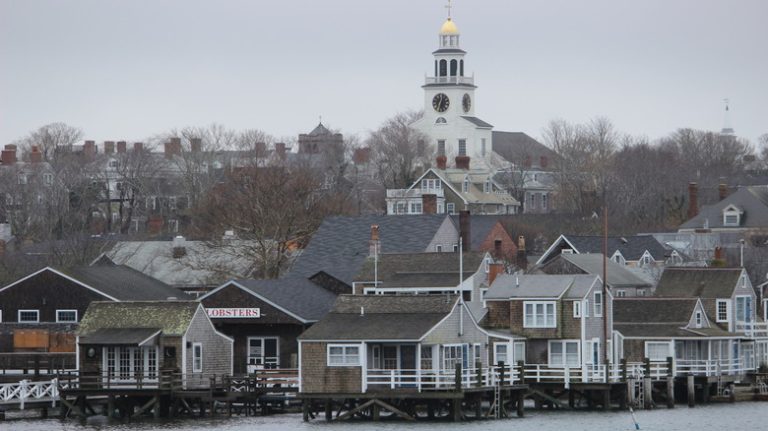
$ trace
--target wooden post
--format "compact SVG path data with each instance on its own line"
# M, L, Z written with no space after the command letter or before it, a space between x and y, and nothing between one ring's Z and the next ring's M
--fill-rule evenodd
M505 368L504 363L503 361L499 361L497 365L499 369L499 384L502 388L505 384Z
M517 362L518 372L519 379L521 384L524 383L524 374L525 370L524 365L524 360L523 362L522 360ZM510 380L512 384L513 382L512 381Z
M670 408L674 408L675 404L674 389L674 377L670 375L670 376L667 377L667 407Z
M605 383L610 383L611 365L610 361L606 361L605 366Z
M688 402L688 406L691 407L695 407L695 385L694 376L692 375L688 375L687 378L687 384Z
M462 367L461 363L457 363L456 365L455 363L455 385L454 390L457 391L461 391L462 389Z
M568 393L568 404L569 408L573 409L575 406L575 394L573 390L569 388Z
M627 366L627 362L626 358L622 358L624 359L621 359L621 378L622 382L626 382L628 373Z
M644 358L644 371L645 377L651 378L651 370L650 359L648 358Z
M475 365L476 371L476 386L478 387L482 387L483 385L483 380L482 363L478 361Z
M433 419L435 418L435 414L434 401L430 399L427 403L427 415L429 419Z
M373 420L374 422L378 422L380 419L380 406L378 403L374 403L372 406L373 412Z
M610 409L611 405L611 389L609 385L608 388L603 391L603 410L607 411L608 410Z
M457 422L461 421L462 415L462 399L460 398L454 398L452 401L452 421Z
M524 417L524 408L525 392L524 390L520 390L518 391L517 404L517 416L521 418Z
M303 419L304 423L309 421L311 400L309 399L304 399L302 403L302 411ZM247 413L247 406L246 408L246 415Z
M644 403L644 409L651 409L653 406L653 397L652 399L653 391L652 392L653 385L651 377L646 377L643 379Z
M332 419L333 410L332 407L332 400L328 399L330 400L326 400L325 407L325 417L326 421L330 422ZM374 406L374 411L376 414L376 410Z
M43 407L42 409L41 407L41 418L46 419L48 418L48 409L47 407Z
M482 417L482 404L483 400L481 395L479 395L475 397L475 419L481 419Z

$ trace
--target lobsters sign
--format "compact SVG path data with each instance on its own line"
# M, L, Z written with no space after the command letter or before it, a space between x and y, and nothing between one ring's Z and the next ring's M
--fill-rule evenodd
M212 318L260 318L260 308L207 308L206 310L209 317Z

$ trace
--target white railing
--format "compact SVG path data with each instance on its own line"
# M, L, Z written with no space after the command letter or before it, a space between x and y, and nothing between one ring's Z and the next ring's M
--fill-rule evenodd
M414 188L412 189L386 189L386 198L420 198L424 195L435 195L439 198L443 198L445 195L444 189L440 188L440 189L431 188L431 189Z
M474 78L465 76L439 76L437 77L426 77L425 81L427 85L432 84L465 84L474 85Z
M22 411L25 407L25 403L31 401L50 401L54 407L59 398L58 388L59 384L58 380L55 378L49 381L31 382L27 380L23 380L17 383L0 384L0 404L18 404Z
M730 359L726 360L675 360L675 375L696 375L707 376L730 375L742 375L750 371L754 371L755 367L746 367L741 359Z
M439 370L393 369L366 369L365 383L368 390L387 389L413 389L420 392L426 390L438 390L457 389L457 378L461 388L496 386L502 382L502 373L500 367L486 367L482 368L473 368L461 369L458 378L456 370L447 369ZM505 366L503 372L503 381L504 385L519 383L520 377L517 368Z
M768 338L768 322L751 322L738 321L736 324L736 332L743 332L747 337L754 338Z

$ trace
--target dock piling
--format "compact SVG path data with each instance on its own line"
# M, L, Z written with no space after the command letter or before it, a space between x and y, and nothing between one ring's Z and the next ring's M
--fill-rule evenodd
M692 375L688 375L687 378L687 386L688 402L688 406L692 408L693 407L695 407L695 385L694 376Z

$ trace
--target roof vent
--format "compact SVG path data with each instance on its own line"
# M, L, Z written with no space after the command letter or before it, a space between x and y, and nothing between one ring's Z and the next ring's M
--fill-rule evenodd
M172 296L165 298L169 301L179 300L178 299L178 298L174 296Z
M516 287L519 287L519 275L517 274L516 273L515 282Z
M627 244L628 242L628 241L625 237L621 237L620 239L622 243L623 244Z
M365 315L364 308L362 305L360 308L360 316L363 317Z

